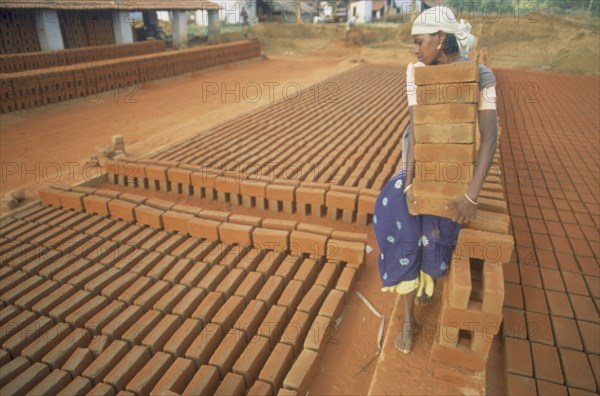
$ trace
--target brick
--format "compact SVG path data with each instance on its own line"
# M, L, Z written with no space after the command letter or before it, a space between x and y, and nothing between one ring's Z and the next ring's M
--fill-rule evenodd
M514 395L530 395L537 394L535 380L531 378L513 374L508 373L507 376L507 381L506 390L507 394Z
M592 371L585 353L581 352L564 349L559 349L561 360L562 361L566 384L566 386L580 388L592 392L596 392L596 385Z
M190 205L180 204L175 204L172 208L172 210L177 212L189 214L193 216L195 216L199 214L202 210L202 208Z
M259 380L268 383L276 390L282 387L283 381L293 362L293 356L292 347L286 344L277 343L258 376Z
M120 338L122 334L134 324L143 314L143 310L140 306L132 305L126 308L121 312L113 319L109 323L102 327L102 334L112 337L114 339Z
M108 202L111 200L108 198L97 196L83 196L83 202L86 212L98 214L103 215L109 215Z
M187 292L175 306L172 310L172 313L178 315L184 319L189 317L199 305L206 295L206 292L202 289L193 287Z
M288 317L291 317L304 296L304 288L302 282L295 280L291 280L287 285L281 295L277 302L277 305L285 307L287 310Z
M252 239L255 247L259 249L265 249L277 251L287 251L289 248L289 231L279 230L264 228L255 228L252 234Z
M566 387L557 384L544 381L540 380L536 380L538 390L538 394L543 395L547 395L566 396L568 395Z
M117 301L112 301L105 307L86 321L85 326L86 329L93 333L97 333L107 324L112 320L120 313L124 310L126 306L123 302Z
M52 206L61 207L60 198L60 192L56 190L55 190L47 188L40 190L38 193L40 200L43 204Z
M214 315L211 320L212 323L220 325L224 334L228 332L233 326L236 320L241 314L245 308L245 301L243 297L237 296L233 296L228 298L218 311Z
M144 205L140 205L135 208L135 217L138 223L147 225L154 228L162 228L162 217L163 211Z
M155 327L144 338L140 343L149 347L153 354L161 350L165 344L172 336L181 325L182 322L180 317L176 315L165 315Z
M233 194L240 194L240 175L235 172L224 172L221 176L216 178L214 182L215 182L215 189L220 192L223 192Z
M287 308L275 305L270 308L257 331L257 335L270 339L271 346L274 346L280 339L288 319L287 312Z
M343 309L344 303L344 293L341 291L335 289L330 291L323 304L319 311L319 315L327 317L335 321L341 314Z
M230 214L229 212L220 211L212 210L208 210L204 209L206 210L202 210L198 216L205 219L217 221L223 223L228 222L228 221Z
M228 223L224 223L219 226L219 235L222 242L227 243L242 245L252 245L252 233L253 227L245 225Z
M161 280L159 280L145 291L140 296L135 299L133 303L140 306L145 310L150 309L160 298L163 294L167 292L170 287L169 283Z
M505 356L505 362L508 372L522 375L533 376L533 371L532 362L529 342L522 340L510 338L505 338L504 350Z
M65 371L58 369L52 371L49 375L41 380L34 388L30 390L30 394L35 395L55 395L61 390L68 385L71 381L71 376Z
M232 214L229 218L229 222L232 223L252 226L253 227L260 227L262 222L262 218L261 217L245 215L237 214Z
M317 225L309 223L299 223L296 228L297 231L299 231L316 234L321 235L328 237L330 237L334 229L330 227Z
M140 344L142 339L152 330L163 317L162 313L158 311L152 310L148 310L130 327L124 332L121 338L122 340L126 341L131 345Z
M54 323L50 318L42 316L31 323L24 327L19 331L13 334L12 336L2 343L2 350L8 351L13 356L19 356L22 350L53 327ZM4 323L10 323L9 321Z
M138 205L145 203L147 198L145 196L136 194L128 193L122 193L119 195L119 199L126 202Z
M535 371L535 378L560 384L564 383L564 379L558 354L556 347L533 343L532 343L531 346Z
M309 349L321 353L324 351L328 341L335 331L334 321L331 318L323 316L317 316L312 323L304 343L304 349Z
M146 176L148 179L160 181L166 181L167 179L167 167L157 165L149 164L145 166L146 170Z
M317 277L318 271L318 267L317 262L311 259L304 259L301 263L293 278L295 280L300 280L303 284L303 288L304 292L308 291L315 281Z
M191 182L191 171L185 169L173 168L168 168L167 173L168 178L171 183L190 184Z
M301 186L296 189L296 199L298 203L306 204L311 205L325 205L325 201L326 189L321 188L303 187Z
M247 342L244 334L241 330L233 329L228 331L223 340L217 348L209 360L209 364L215 366L219 371L220 376L223 377L230 371L233 365L240 355L246 346Z
M454 83L438 84L440 83L417 86L417 103L427 105L447 103L478 103L480 94L479 85L480 84L474 83L452 82Z
M130 272L125 272L125 273L103 288L100 293L101 295L113 300L115 299L131 286L138 278L138 274ZM135 260L135 256L133 257L131 253L125 260ZM122 269L125 271L128 269Z
M171 313L171 311L188 291L187 287L181 284L173 284L169 289L153 306L152 308L161 312L165 314Z
M349 193L338 191L329 190L326 195L326 205L328 208L343 209L352 211L356 210L357 200L357 195L354 193Z
M17 299L14 303L14 305L22 309L29 309L38 301L43 298L47 296L59 287L60 285L59 283L52 280L47 280L42 283Z
M548 307L544 293L542 289L527 287L523 287L523 289L525 304L527 310L542 313L548 313ZM563 293L564 299L568 305L568 300Z
M367 234L361 233L341 231L337 231L335 230L331 233L331 237L336 240L340 240L352 242L362 242L366 244L368 239L368 238Z
M184 241L187 237L183 235L174 234L176 235L171 235L166 238L163 242L156 246L155 250L159 253L166 255L170 254L171 251Z
M184 395L205 395L214 394L220 382L218 371L214 366L202 365L182 393Z
M139 296L152 285L152 279L144 276L140 276L123 292L118 296L118 300L122 301L128 304L132 304L135 299Z
M96 189L93 194L100 196L115 199L119 197L121 193L121 192L113 190L107 189Z
M502 264L489 262L485 262L483 266L482 282L483 288L483 292L482 311L497 314L501 314L504 300L504 280L502 268Z
M527 312L527 326L529 329L529 339L533 342L537 342L546 344L550 345L554 345L554 338L549 316L547 315L531 312Z
M87 348L91 351L94 357L96 358L105 350L109 347L112 341L110 337L105 335L94 335Z
M327 238L326 236L298 231L292 231L290 237L290 250L293 255L300 255L304 253L308 253L312 259L319 259L325 255L326 250Z
M234 294L239 296L244 297L247 303L256 297L264 284L264 278L262 273L253 271L249 272L235 291Z
M196 319L190 319L185 320L181 326L179 327L165 344L163 350L175 356L183 355L192 343L196 337L202 331L202 322Z
M168 391L176 393L174 394L179 394L184 391L185 387L195 374L195 369L194 364L191 360L182 358L177 358L173 364L169 368L159 381L154 387L150 393L150 395L162 395Z
M250 341L248 345L234 364L232 369L234 373L239 374L243 376L247 389L254 382L267 359L268 359L270 353L269 340L263 337L255 336Z
M448 282L449 290L449 302L452 307L463 309L467 309L472 290L471 279L471 269L469 260L465 258L455 257L452 261L450 266Z
M81 306L90 300L93 295L87 291L79 290L72 295L66 300L51 310L48 314L52 318L57 321L64 321L67 316Z
M514 248L514 241L512 236L492 233L481 231L477 231L466 229L460 231L454 255L463 257L478 258L493 262L500 263L509 262Z
M455 63L444 65L437 65L433 68L415 68L415 81L416 85L446 84L450 84L458 82L479 82L479 70L477 64L474 62L455 62Z
M222 383L218 387L215 391L214 396L243 395L245 390L244 381L243 376L233 373L227 373L224 378Z
M447 103L445 104L441 104L422 106L416 106L414 112L413 120L415 125L441 123L471 123L477 121L477 105L473 104L451 103Z
M201 239L192 238L188 238L181 244L171 251L170 254L179 258L185 258L187 254L193 251L200 243Z
M189 214L188 214L171 211L166 211L162 216L165 231L176 231L183 234L188 234L188 225L191 220L195 217Z
M295 187L290 185L268 184L266 187L266 198L269 200L289 202L293 202L295 198Z
M173 362L171 355L161 352L157 352L135 376L131 380L126 386L126 390L130 391L137 394L148 394L158 382L172 364Z
M297 271L299 267L303 257L295 256L291 256L287 255L276 271L274 275L283 278L285 284L289 282Z
M245 278L245 271L241 269L237 268L233 268L217 286L215 291L222 292L225 296L225 298L229 298L234 292Z
M282 278L277 276L270 276L256 297L257 300L265 301L267 307L271 307L277 300L283 291L284 287L284 282Z
M221 223L213 220L203 219L199 218L195 218L188 221L188 231L190 235L197 238L201 238L214 241L219 241L219 227Z
M225 301L223 294L218 292L209 292L206 296L194 311L191 316L193 318L198 319L202 321L205 326L212 318L221 307Z
M83 329L76 328L67 335L67 337L61 340L41 359L42 362L54 369L60 368L66 361L73 351L78 347L82 347L89 342L89 333Z
M286 376L283 382L285 388L296 390L300 394L306 394L306 393L313 378L316 375L318 366L318 353L314 352L315 351L304 349L292 366L289 372Z
M479 209L476 213L475 218L464 225L468 228L475 230L484 231L502 234L508 234L509 230L510 218L505 214L491 212Z
M224 279L227 274L227 268L223 266L219 265L214 265L202 279L198 282L197 287L202 288L208 292L215 290L218 284Z
M588 354L600 354L600 341L596 335L600 334L600 327L597 323L593 323L581 321L578 321L578 326L584 342L585 350Z
M22 296L33 290L44 282L43 278L37 275L33 275L24 280L14 287L9 290L5 291L2 295L2 300L8 303L13 303Z
M202 260L210 264L216 264L220 262L223 258L233 247L233 245L223 243L219 243L214 246Z
M46 377L50 374L50 371L46 365L36 362L31 365L9 383L2 387L1 392L3 394L9 395L18 394L25 394L35 387L38 384Z
M29 311L24 311L13 317L9 322L2 324L0 334L0 342L4 343L3 342L23 328L35 321L36 315Z
M79 347L81 348L76 348L67 360L62 366L61 369L69 373L71 377L75 377L81 375L86 368L94 361L94 357L91 351L87 348L83 348Z
M137 373L145 366L152 356L149 349L145 346L135 345L110 371L104 378L103 382L113 386L117 389L123 389L133 378L136 373Z
M117 363L126 355L129 350L127 343L123 341L117 340L111 343L109 347L102 352L84 371L82 375L90 380L92 384L95 384L102 381L104 378Z
M60 192L60 203L63 208L67 209L71 209L83 212L84 210L83 202L83 198L85 194L70 192Z
M315 285L320 285L324 287L328 290L332 288L336 280L341 269L341 265L335 262L326 262L323 266L315 282Z
M289 231L295 231L297 224L297 222L290 220L269 219L263 219L262 226L264 228L280 230Z
M249 396L272 396L273 392L271 388L271 385L265 382L261 381L256 381L248 391L247 394Z
M309 315L306 312L296 311L287 325L282 335L280 342L292 346L293 350L294 356L298 356L302 349L308 333L311 328L312 322Z
M166 200L155 198L148 198L146 201L146 205L150 207L158 209L162 211L169 211L174 206L174 202Z
M0 372L0 388L4 386L9 383L28 368L31 364L28 359L22 356L17 356L9 362L2 365L2 369Z
M235 321L234 328L243 331L248 341L255 335L266 315L266 306L263 301L255 300L251 300L247 305L244 310Z
M436 342L433 343L431 353L431 359L435 361L459 366L472 371L478 372L482 372L485 368L487 357L483 356L480 354L469 350L468 345L461 345L461 341L459 339L458 347L454 348L441 345Z
M598 323L599 321L597 308L595 307L591 298L586 296L582 296L571 294L570 293L569 297L572 303L573 308L575 312L575 317L579 320L594 322Z
M108 268L103 272L99 275L90 280L84 285L84 289L92 293L100 293L100 291L113 282L122 274L118 269L112 268Z
M361 242L354 242L330 239L327 244L327 260L341 261L353 264L360 264L364 262L365 250L365 244Z

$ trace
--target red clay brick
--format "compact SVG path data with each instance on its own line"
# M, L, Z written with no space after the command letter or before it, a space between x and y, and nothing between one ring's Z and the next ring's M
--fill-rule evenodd
M255 271L263 273L265 277L272 276L286 257L287 255L283 252L275 253L277 252L268 251L266 255L260 261L255 270Z
M287 285L281 295L277 302L277 305L285 307L287 310L288 317L291 317L304 296L304 290L302 282L295 280L291 280Z
M205 219L217 221L223 223L228 222L229 216L230 218L230 213L228 212L213 210L209 210L205 209L200 212L199 217Z
M172 336L175 331L180 327L182 322L180 317L176 315L166 315L144 338L140 343L149 347L153 354L161 350L165 344Z
M160 280L155 283L138 297L134 300L133 304L141 306L145 310L149 310L170 287L169 283L161 280Z
M108 348L102 352L94 362L88 366L82 375L90 380L94 384L101 382L114 366L126 355L129 350L127 343L123 341L117 340L112 342Z
M270 276L256 297L257 300L265 301L267 307L271 307L277 300L283 291L284 287L284 282L282 278L277 276Z
M237 268L233 268L218 285L215 290L224 294L226 298L229 298L234 292L244 279L245 275L245 271Z
M68 358L73 351L78 347L82 347L89 342L89 334L85 330L76 328L68 334L66 338L57 343L41 360L44 364L45 363L54 369L60 368Z
M212 318L221 307L225 301L223 294L218 292L209 292L206 296L194 311L191 316L193 318L200 319L205 326Z
M13 356L19 356L22 350L33 342L42 335L53 327L54 323L50 318L42 316L12 335L12 336L2 343L2 349L8 351ZM7 321L2 323L11 323ZM4 327L2 330L5 331Z
M320 285L324 287L328 290L332 288L336 280L341 269L341 265L335 262L326 262L323 266L315 282L315 285Z
M166 211L162 216L165 231L176 231L183 234L188 234L188 225L191 220L195 217L189 214L188 214L171 211Z
M475 82L479 81L479 70L477 64L474 62L461 62L445 65L439 65L430 70L426 68L415 68L415 83L418 85L443 84L450 84L458 82Z
M205 395L214 394L220 382L218 371L214 366L202 365L196 373L182 394L187 396L198 395Z
M92 294L86 291L80 290L72 295L65 301L54 308L47 314L57 321L64 321L67 316L72 312L91 299Z
M256 297L264 284L264 277L262 273L253 271L249 272L235 291L234 294L244 297L247 303Z
M242 245L252 245L252 233L253 227L245 225L228 223L224 223L219 226L219 235L222 242L227 243Z
M585 353L564 349L559 349L560 354L567 386L579 388L592 392L596 392L596 385L592 371Z
M243 331L248 341L255 335L266 315L266 306L263 301L255 300L251 300L247 305L243 312L239 316L235 322L234 328Z
M60 202L62 207L67 209L71 209L83 212L84 210L83 202L83 198L85 194L70 192L64 192L64 191L60 193Z
M4 343L3 342L17 332L23 328L34 322L36 318L35 314L29 311L23 311L17 315L12 318L9 322L2 324L0 335L0 342Z
M42 283L17 299L14 303L14 305L22 309L29 309L38 301L43 298L47 296L59 287L60 285L59 283L52 280L47 280Z
M262 226L264 228L280 230L289 231L295 231L297 224L297 222L290 220L269 219L263 219Z
M224 378L223 381L216 390L214 394L216 396L243 395L244 394L245 388L244 384L244 380L242 376L234 373L227 373Z
M132 304L135 299L139 296L152 285L152 279L144 276L140 276L124 291L118 296L118 300L122 301L128 304Z
M457 81L453 83L424 85L417 86L417 100L419 104L431 105L445 103L479 103L479 87L477 83L466 83ZM473 143L474 141L474 134L473 136Z
M274 390L281 388L285 377L293 362L293 356L292 347L286 344L277 343L258 376L259 380L263 381L270 384Z
M308 253L312 259L319 259L325 255L326 250L327 238L326 236L298 231L292 231L290 238L290 249L293 255L300 255L303 253Z
M31 364L28 359L22 356L17 356L8 363L3 365L0 374L0 388L4 386L10 382L32 365Z
M199 305L206 295L206 292L202 289L193 287L187 292L172 310L172 313L178 315L184 319L189 317Z
M463 309L467 309L468 306L472 288L471 283L471 269L469 261L467 258L461 258L455 257L451 262L448 281L449 291L449 302L452 307Z
M413 118L415 125L429 124L446 123L450 122L457 123L471 123L477 120L477 104L446 103L442 104L415 107L414 116Z
M546 344L550 345L554 345L554 340L553 333L550 321L549 316L547 315L531 312L527 312L527 325L529 328L529 339L533 342L537 342Z
M528 377L524 377L520 375L510 374L510 372L507 376L507 383L506 390L507 394L516 395L532 395L537 394L536 386L534 379Z
M330 291L323 304L319 311L319 315L327 317L335 321L341 314L343 309L344 303L344 293L341 291L335 289Z
M92 293L100 293L100 291L113 282L122 274L118 269L112 268L108 268L102 273L89 281L84 285L84 289Z
M144 205L140 205L135 208L135 217L138 223L147 225L154 228L162 228L162 217L163 211Z
M313 378L316 375L318 366L318 353L310 350L304 349L299 356L286 376L283 383L285 388L296 390L300 394L306 394L306 393Z
M336 240L340 240L352 242L360 242L367 243L368 238L367 235L368 234L351 232L341 231L335 231L335 230L331 233L331 237Z
M62 366L61 369L69 373L71 377L75 377L81 375L84 370L94 361L94 357L91 351L87 348L76 348L67 360Z
M466 229L460 231L454 255L472 258L479 258L488 261L500 263L509 262L514 248L514 241L512 236L492 233L481 231L477 231Z
M326 195L326 205L328 210L337 209L343 209L352 211L356 210L357 202L357 195L354 193L348 193L340 191L333 191L329 190Z
M190 319L186 319L165 344L163 350L175 356L183 355L192 343L196 337L202 330L202 322L196 319Z
M248 345L244 350L233 366L232 371L243 376L247 388L249 388L254 382L263 366L268 358L270 353L269 340L263 337L255 336L250 341Z
M287 255L276 271L274 275L283 278L285 285L289 282L297 271L299 267L303 257L295 256L291 256Z
M430 161L434 158L436 162L457 162L462 163L469 162L473 162L475 157L475 144L416 144L414 155L416 161ZM457 184L449 182L450 185ZM427 194L427 190L423 191Z
M181 284L173 284L169 289L153 306L153 309L157 310L165 314L171 313L171 311L183 297L188 291L187 287Z
M569 301L569 296L565 293L551 291L547 291L545 294L548 301L547 305L545 304L544 293L539 293L539 289L535 289L535 297L532 302L530 302L532 290L528 288L524 288L525 298L525 302L528 310L539 311L537 312L548 313L548 306L552 315L557 316L573 318L574 316L573 310Z
M272 346L279 341L285 327L287 320L287 311L285 307L274 305L269 310L258 328L257 334L269 339Z
M315 281L317 277L318 271L318 266L315 260L309 259L304 259L301 263L293 278L295 280L300 280L303 284L303 288L304 292L308 291Z
M566 396L568 395L566 387L553 383L536 379L536 382L539 395L547 395Z
M135 305L131 305L126 308L107 324L102 328L102 334L110 336L114 339L120 338L122 334L134 324L143 314L143 309L139 306Z
M267 228L255 228L252 234L252 238L255 246L259 249L266 249L276 251L287 251L289 248L289 231L269 229Z
M197 287L203 288L208 292L215 290L218 284L224 279L227 274L227 268L223 266L219 265L214 265L202 279L198 282Z
M504 300L504 285L502 265L497 263L485 262L483 266L482 282L483 286L483 292L482 311L497 314L501 314Z
M255 271L257 266L258 266L264 256L269 254L271 251L264 251L256 248L238 247L241 251L246 252L236 265L236 268L242 269L246 271L246 272Z
M560 384L565 383L557 350L556 347L533 343L531 345L535 370L535 378L537 379L546 380Z
M220 376L223 377L230 371L234 363L239 357L246 346L247 342L244 334L241 330L233 329L228 331L220 345L219 345L210 359L208 364L215 366L219 371Z
M212 323L220 325L224 334L228 332L233 326L235 322L244 310L245 308L245 301L243 297L237 296L233 296L228 298L218 311L214 315L211 320Z
M40 198L40 200L43 204L52 206L61 207L60 198L60 192L56 190L46 188L39 191L38 194Z
M505 362L508 372L522 375L533 376L533 371L530 348L529 342L523 340L510 338L505 338L504 350L505 352Z
M125 388L126 384L130 382L133 377L137 373L145 366L152 356L149 349L145 346L135 345L111 370L104 378L103 382L113 386L117 389L121 389Z
M173 363L171 355L161 352L157 352L133 378L126 386L126 389L137 394L149 394L150 390L155 386L168 369Z
M252 226L253 227L260 227L262 222L262 218L261 217L245 215L237 214L232 214L229 218L229 222L232 223Z
M322 353L328 342L335 331L333 319L322 316L317 316L311 325L304 343L304 349L309 349L317 352Z
M153 310L149 310L142 315L135 323L124 332L121 338L122 340L126 341L132 345L139 344L144 337L150 332L163 317L161 312Z
M83 203L85 208L85 212L92 213L103 215L109 215L108 203L111 199L98 196L83 196Z
M164 211L169 211L174 206L174 202L157 198L148 198L146 201L146 205L150 207L158 209Z
M246 396L272 396L273 392L271 388L271 385L265 382L261 381L256 381L248 391Z
M46 377L50 374L50 371L46 365L36 362L23 371L23 372L1 389L1 393L8 395L25 394L35 387L38 384Z
M34 388L30 390L30 394L35 395L55 395L61 390L68 385L71 381L71 376L65 371L58 369L52 371L49 375L41 380Z
M221 223L213 220L204 219L198 218L194 218L189 221L188 226L188 231L191 236L198 238L202 238L213 241L219 241L219 227Z
M578 320L582 320L587 321L598 323L600 321L598 317L598 312L596 308L593 303L592 299L586 296L582 296L571 294L569 296L573 306L573 308L575 311L575 316Z
M327 260L341 261L353 264L360 264L364 262L365 248L365 244L360 242L353 242L330 239L327 244Z
M149 395L162 395L168 391L173 392L176 394L181 394L184 390L189 381L193 378L195 371L194 363L191 360L182 358L177 358L173 364L169 368L152 390Z
M281 338L281 343L289 344L293 348L294 356L298 355L302 349L306 338L312 324L310 317L306 312L296 311L287 326Z

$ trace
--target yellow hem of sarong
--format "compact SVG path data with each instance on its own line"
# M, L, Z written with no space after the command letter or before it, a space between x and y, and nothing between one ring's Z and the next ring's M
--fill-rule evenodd
M415 290L417 290L420 286L420 282L418 277L416 279L408 281L403 281L397 284L392 286L384 287L380 290L383 292L393 292L402 295L408 294Z

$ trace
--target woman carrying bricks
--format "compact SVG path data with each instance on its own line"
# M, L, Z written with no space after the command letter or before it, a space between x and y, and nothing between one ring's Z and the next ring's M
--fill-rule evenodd
M476 214L478 197L496 149L497 128L496 124L495 89L496 80L490 70L479 64L480 81L479 86L480 95L478 117L480 133L480 147L475 160L474 175L468 186L467 192L448 202L447 209L453 209L456 214L453 219L430 215L409 215L407 201L417 204L411 189L415 175L414 156L415 139L412 132L414 106L418 104L414 80L414 67L431 67L470 60L465 57L474 42L474 36L470 34L470 25L456 19L452 11L446 6L436 6L423 11L413 23L412 32L418 64L409 64L407 71L407 92L410 115L410 123L404 132L401 171L392 177L383 188L376 202L373 221L375 234L380 248L379 269L383 287L381 291L392 291L403 296L403 324L401 333L393 344L404 353L409 353L413 345L413 337L419 329L414 316L414 304L428 304L433 294L435 279L446 274L462 223L470 221Z

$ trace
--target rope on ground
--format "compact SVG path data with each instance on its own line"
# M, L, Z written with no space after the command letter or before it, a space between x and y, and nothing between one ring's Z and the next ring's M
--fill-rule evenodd
M375 309L371 303L361 293L357 291L356 294L365 304L374 315L381 319L380 327L379 327L377 340L378 350L376 356L380 354L382 347L383 332L384 332L385 317Z

